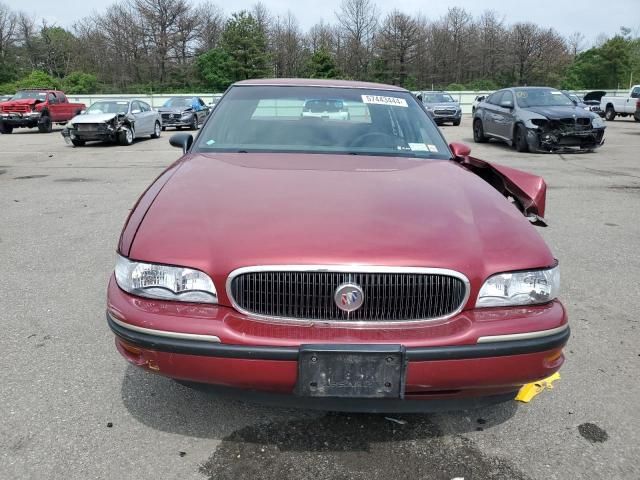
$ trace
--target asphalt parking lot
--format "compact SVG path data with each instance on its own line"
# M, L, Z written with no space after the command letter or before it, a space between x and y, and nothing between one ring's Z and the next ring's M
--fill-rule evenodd
M142 140L129 147L93 145L82 148L67 147L59 133L40 134L35 130L17 130L11 135L0 135L0 359L0 477L8 479L102 479L106 478L221 479L375 479L379 478L436 479L640 479L640 280L640 123L621 119L608 123L605 146L593 154L520 154L499 143L473 144L469 117L458 127L442 127L447 140L469 142L473 155L540 174L549 184L547 207L548 228L540 229L562 266L562 297L569 311L573 331L561 380L527 405L514 402L480 410L431 415L394 415L392 421L378 415L349 415L262 407L200 393L128 365L116 351L105 318L105 288L113 267L115 247L122 224L138 195L180 152L168 145L168 131L158 140Z

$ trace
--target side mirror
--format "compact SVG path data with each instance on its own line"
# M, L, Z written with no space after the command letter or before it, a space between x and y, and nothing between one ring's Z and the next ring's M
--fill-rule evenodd
M86 113L86 110L81 110L80 113L80 115L82 115Z
M187 153L191 146L193 142L193 135L186 133L178 133L171 136L169 140L170 145L182 149L183 153Z
M135 109L130 112L133 114L137 114L141 113L141 110L137 109Z
M449 146L453 154L455 160L462 160L466 157L470 155L472 149L467 145L463 143L457 142L452 142Z
M512 101L503 101L505 102L501 102L500 105L503 108L512 109L514 106Z

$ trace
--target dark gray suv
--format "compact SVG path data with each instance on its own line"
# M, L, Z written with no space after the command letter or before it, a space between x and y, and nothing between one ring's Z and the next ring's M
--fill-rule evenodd
M596 114L578 107L561 91L546 87L517 87L500 90L493 93L477 106L473 120L473 133L475 142L484 142L491 138L501 140L515 147L519 152L533 151L556 151L568 149L593 150L603 143L605 126L604 121Z
M422 101L427 111L430 113L436 124L441 125L444 123L449 122L456 126L460 125L462 116L462 110L460 105L449 93L440 91L424 91L418 93L417 98Z

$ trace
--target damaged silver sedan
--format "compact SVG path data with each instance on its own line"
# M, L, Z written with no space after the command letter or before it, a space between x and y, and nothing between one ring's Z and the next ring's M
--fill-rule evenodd
M567 150L591 151L603 144L605 127L604 122L597 114L578 107L561 91L546 87L517 87L500 90L492 94L478 105L474 114L473 125L474 142L482 143L492 138L503 141L513 146L520 152L555 152Z
M93 104L85 111L71 119L62 132L65 141L77 147L84 146L87 141L97 141L117 143L121 145L131 145L136 138L147 136L154 138L160 137L162 129L162 121L158 112L145 102L138 100L112 100L110 101L100 101Z

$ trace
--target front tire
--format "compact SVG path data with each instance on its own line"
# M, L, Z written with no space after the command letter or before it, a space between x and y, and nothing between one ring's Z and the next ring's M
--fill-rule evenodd
M453 126L459 126L461 123L461 119L460 119L453 121Z
M190 129L193 130L198 130L199 128L199 122L198 117L196 113L194 113L193 116L192 121L190 125Z
M605 119L608 121L614 121L616 116L616 113L613 107L608 105L605 111Z
M13 131L13 126L4 124L5 123L0 123L0 133L5 134L11 134Z
M529 151L529 147L527 141L527 132L526 128L522 125L517 125L515 134L514 145L517 151L524 153Z
M484 133L482 122L480 119L475 119L473 125L473 132L474 142L479 143L484 143L488 140Z
M151 138L155 139L159 138L161 134L162 128L159 122L157 121L156 120L154 127L154 131L151 135Z
M118 144L124 146L128 146L132 144L133 142L133 132L130 127L122 127L122 129L118 134L117 138Z
M38 124L38 129L40 133L51 133L52 131L52 124L51 120L49 116L43 116L40 120Z
M76 139L72 139L71 141L74 147L80 147L85 146L86 142L84 140Z

